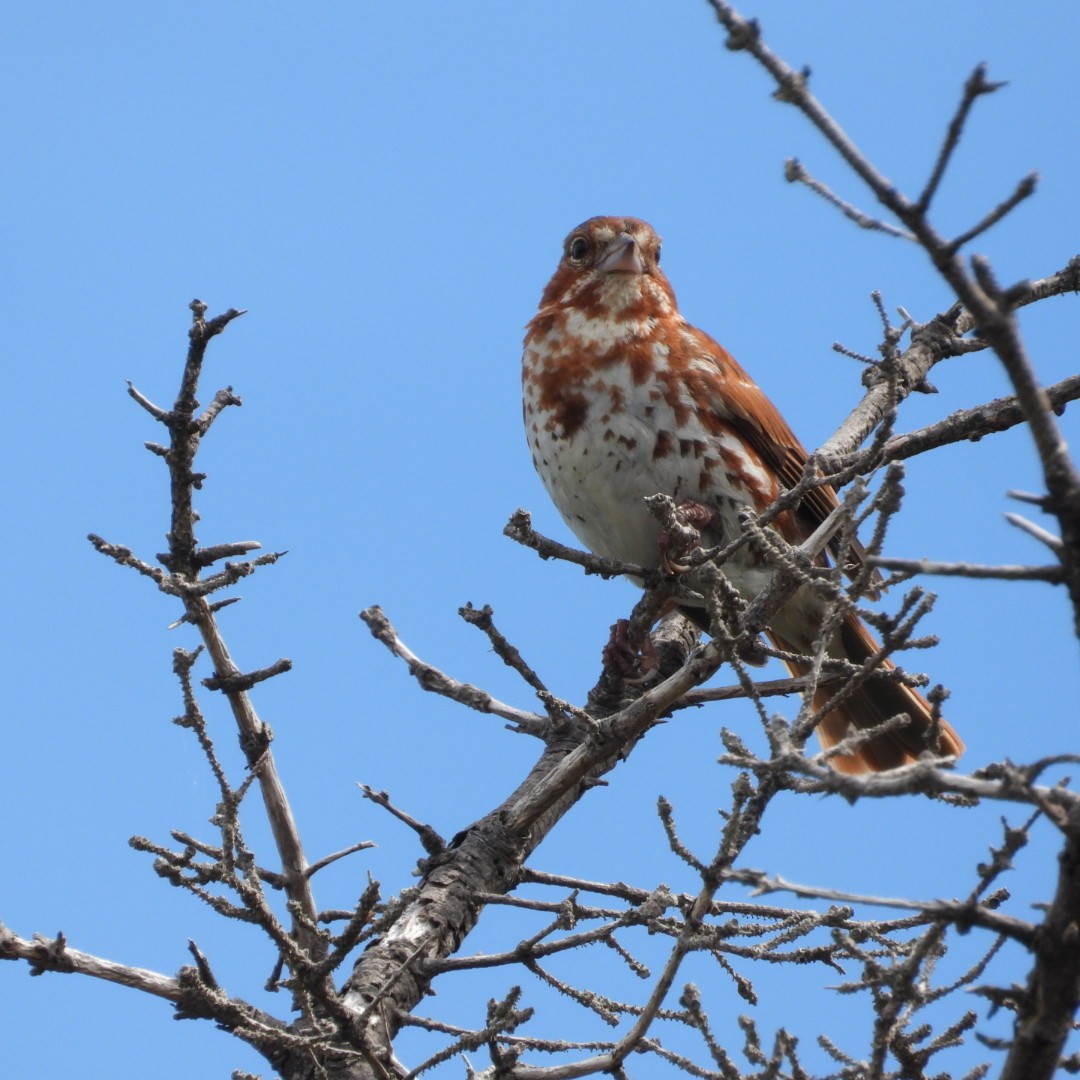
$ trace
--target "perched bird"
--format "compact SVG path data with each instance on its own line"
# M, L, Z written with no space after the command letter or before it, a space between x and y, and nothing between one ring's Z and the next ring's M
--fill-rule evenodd
M744 506L760 512L802 477L808 454L776 408L742 368L716 341L684 319L660 265L661 240L648 224L635 218L593 217L568 234L558 266L526 331L523 362L523 405L526 433L535 466L563 519L593 553L655 569L663 563L661 528L643 499L660 492L691 508L705 544L726 542L739 535L738 513ZM894 680L870 679L820 721L818 733L826 749L843 739L852 727L864 729L906 712L911 723L866 742L853 754L833 757L834 766L844 772L882 771L910 762L926 749L957 756L965 747L951 727L942 721L936 746L927 747L931 718L930 704L916 691ZM777 649L804 655L811 651L824 617L825 601L805 585L776 613L767 632ZM791 544L801 544L838 504L833 489L821 485L808 494L796 510L779 516L772 526ZM722 568L742 597L752 600L769 581L772 573L760 552L745 544ZM877 642L854 613L848 613L828 645L828 655L861 664L877 650ZM806 673L808 664L787 660L792 673ZM832 694L821 689L814 702L820 709Z

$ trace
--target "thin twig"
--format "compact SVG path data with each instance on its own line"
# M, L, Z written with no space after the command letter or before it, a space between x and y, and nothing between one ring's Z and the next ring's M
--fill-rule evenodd
M503 530L504 535L517 542L536 551L544 559L554 558L584 567L587 574L596 574L606 579L624 575L644 579L652 576L650 571L638 565L591 554L562 544L534 531L531 525L531 517L527 511L519 508L511 516Z
M914 242L916 238L907 230L873 217L855 207L841 198L826 185L812 176L805 168L798 159L792 158L785 161L784 174L786 181L801 183L838 209L850 220L862 228Z
M984 565L961 562L937 562L926 559L914 560L894 558L872 557L872 564L880 568L908 573L1019 581L1030 580L1060 584L1063 580L1061 566Z
M1040 542L1056 554L1063 554L1064 546L1062 539L1047 530L1016 513L1008 512L1002 516L1011 524Z
M1033 172L1019 181L1013 193L985 215L983 219L949 242L948 249L952 252L958 251L973 239L989 229L1008 214L1021 202L1033 195L1037 186L1038 174Z
M417 657L404 643L380 607L376 605L366 609L359 615L369 628L373 636L407 664L410 673L423 689L454 700L478 712L495 715L509 721L517 731L543 738L548 731L549 721L544 717L505 704L478 687L457 680Z
M377 791L365 784L357 784L365 797L381 807L416 832L426 852L431 856L437 855L446 850L446 844L440 834L431 826L421 822L391 803L387 791Z
M308 877L312 877L316 873L343 858L355 853L373 848L377 846L374 841L362 841L328 855L310 864L306 871Z
M787 881L783 877L750 870L729 871L728 878L753 887L753 896L766 895L780 891L800 897L853 904L865 907L883 907L916 912L930 919L943 919L965 928L976 925L1000 933L1030 948L1034 942L1037 932L1034 924L999 912L990 907L976 903L945 900L913 900L868 895Z
M551 693L536 673L524 660L519 650L509 642L494 624L493 610L489 604L478 610L470 603L459 609L459 614L466 622L482 631L488 638L496 654L508 667L517 672L528 685L540 694L547 694Z
M764 681L753 682L752 694L759 697L783 696L802 693L815 688L826 688L831 685L840 683L847 675L841 673L814 678L803 676ZM700 687L689 691L673 706L677 709L699 706L709 702L733 700L748 697L747 689L741 683L720 687Z
M915 204L923 214L928 210L954 152L959 142L971 108L978 96L995 91L1005 85L1004 83L990 83L985 76L986 68L984 64L979 64L965 83L963 95L949 126L939 151L937 159L922 193Z

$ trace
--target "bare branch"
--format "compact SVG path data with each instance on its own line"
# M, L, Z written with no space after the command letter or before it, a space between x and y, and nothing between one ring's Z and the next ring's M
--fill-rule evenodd
M116 963L70 947L61 933L54 940L35 935L33 940L22 939L0 923L0 959L23 960L29 964L34 974L49 972L76 973L132 988L174 1002L179 1001L183 992L177 980L150 970Z
M519 674L526 683L541 695L549 695L549 691L540 678L524 660L519 650L508 641L495 627L493 619L493 610L489 604L478 610L470 603L459 609L459 614L465 621L481 630L488 638L494 651L506 665Z
M991 566L960 562L937 562L926 559L914 560L878 557L873 557L872 562L876 567L912 574L923 574L1018 581L1029 580L1061 584L1063 576L1060 566L1041 566L1011 565Z
M227 676L221 676L217 675L203 679L202 683L207 689L234 692L241 692L249 690L259 683L292 670L292 661L286 658L282 658L268 666L254 671Z
M517 542L536 551L544 559L554 558L581 566L589 574L595 574L605 578L627 575L643 579L651 578L651 572L642 567L595 555L569 547L535 532L531 526L531 516L523 509L518 509L511 516L503 531L504 535Z
M377 846L374 841L362 841L349 846L339 851L330 854L310 864L307 868L307 874L310 878L316 873L343 858L355 853L373 848Z
M232 392L232 387L227 387L218 391L210 404L196 422L198 430L200 435L205 435L217 417L226 407L233 406L240 407L243 401Z
M1020 203L1034 194L1038 179L1038 173L1031 173L1020 181L1012 194L996 207L986 214L984 218L966 231L952 240L948 246L949 251L955 252L1000 221Z
M141 574L154 580L163 591L171 592L175 595L177 591L172 585L165 571L137 558L130 549L123 546L113 544L92 533L86 537L98 552L113 559L121 565L130 567L136 570Z
M380 607L373 606L360 613L361 617L371 631L373 636L407 664L410 673L423 689L457 701L478 712L496 715L515 725L512 729L544 739L549 727L549 721L541 716L504 704L476 686L458 681L417 657L404 643Z
M168 417L168 412L156 405L147 398L128 380L127 386L129 395L156 420L163 422Z
M420 822L391 803L387 792L383 791L377 792L366 784L358 784L365 798L384 808L394 817L403 822L416 833L429 856L437 855L445 851L446 845L444 840L432 826Z
M914 912L927 920L944 920L955 924L965 931L972 926L979 926L994 931L1019 942L1030 949L1038 936L1035 924L995 911L993 907L971 901L925 900L912 900L859 894L817 886L799 884L787 881L779 875L770 875L755 871L743 870L729 873L733 879L754 886L754 895L767 895L776 891L789 892L796 896L853 904L861 906L887 907Z
M912 432L892 436L881 446L880 455L883 461L903 460L943 446L963 441L977 441L986 435L1008 430L1024 421L1024 415L1016 396L998 398L981 406L955 412L945 419ZM1067 403L1080 397L1080 375L1073 375L1044 389L1054 411L1060 412ZM842 461L845 466L858 465L865 459L857 450ZM1045 501L1041 505L1045 510Z
M996 91L1006 84L1002 82L992 83L985 78L986 66L979 63L965 84L962 98L948 128L936 161L925 187L916 204L919 211L925 213L929 208L960 139L970 111L975 101L979 96Z
M627 925L628 921L624 918L615 920L602 926L570 935L553 942L541 942L542 937L558 928L559 922L555 923L528 941L519 943L514 949L501 953L449 957L429 964L431 974L440 974L456 970L473 970L494 967L506 966L524 961L534 961L545 957L610 939L616 930Z
M295 939L316 958L322 955L326 946L314 929L317 909L311 890L300 835L269 748L270 732L257 715L245 689L253 682L283 669L281 663L246 676L235 666L205 594L233 582L280 557L274 552L243 564L226 564L225 571L206 579L198 578L203 565L194 532L197 517L192 496L206 478L193 468L202 437L223 407L238 403L230 391L221 392L199 422L194 417L198 384L209 341L244 312L235 308L207 321L205 303L195 299L190 306L193 315L186 361L176 400L171 410L147 409L170 430L170 446L164 458L169 468L172 501L168 556L163 559L171 572L168 576L132 556L130 552L91 536L96 549L154 579L162 590L182 597L187 619L197 628L214 665L214 676L227 696L253 776L257 779L281 859L285 891L295 907ZM132 397L145 408L150 404L131 387Z
M1060 555L1064 553L1064 545L1062 539L1020 515L1012 512L1003 515L1008 522L1046 546L1054 553Z
M792 158L785 162L784 175L787 182L803 184L838 209L850 220L860 227L872 231L879 231L891 236L915 242L915 237L904 229L872 217L843 200L824 184L816 179L809 173L798 159Z
M784 696L803 693L814 688L826 688L840 683L845 677L841 672L834 675L789 677L780 679L753 682L752 694L758 697ZM731 700L750 696L746 687L740 684L720 687L700 687L686 692L675 705L674 709L680 709L699 706L709 702Z

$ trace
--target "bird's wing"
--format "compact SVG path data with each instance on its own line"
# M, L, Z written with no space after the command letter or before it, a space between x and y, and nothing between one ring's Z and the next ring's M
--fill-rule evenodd
M713 407L714 411L736 431L760 457L764 465L773 471L785 488L792 488L802 480L809 455L777 408L732 356L709 336L694 329L706 353L717 367L721 377ZM822 485L812 489L804 496L795 516L804 539L839 505L836 491L829 485ZM865 553L856 539L846 561L857 567L862 565Z

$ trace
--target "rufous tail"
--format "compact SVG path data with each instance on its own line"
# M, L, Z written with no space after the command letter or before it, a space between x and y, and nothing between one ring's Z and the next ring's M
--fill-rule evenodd
M927 750L942 756L958 756L965 750L964 744L953 728L943 720L939 721L936 745L931 745L932 712L930 704L918 691L899 682L879 678L867 680L850 696L824 716L816 731L824 748L829 750L853 730L873 727L901 713L906 713L911 720L905 727L887 732L864 743L854 753L834 756L830 763L840 772L851 774L886 771L911 763ZM860 665L877 652L879 647L867 628L853 613L849 613L829 649L830 656ZM837 691L822 688L814 694L814 709L824 709ZM779 650L790 652L801 651L770 630L769 636ZM795 676L809 673L809 665L784 661ZM880 665L884 671L896 666L886 659Z

